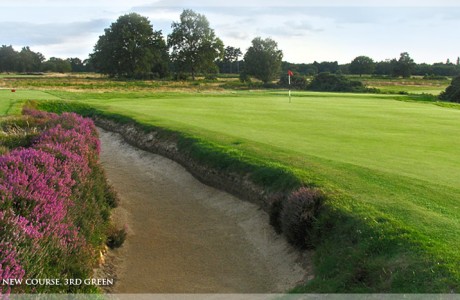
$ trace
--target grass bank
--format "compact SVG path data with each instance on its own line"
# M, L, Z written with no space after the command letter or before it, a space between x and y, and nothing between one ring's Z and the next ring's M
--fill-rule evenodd
M249 174L254 181L274 191L288 190L301 184L318 186L329 196L315 230L316 243L316 278L305 286L297 288L296 292L450 292L459 290L460 232L458 205L459 181L458 141L450 137L459 135L459 111L426 103L411 102L409 96L315 93L298 93L291 104L278 93L257 92L192 94L188 93L72 93L56 91L51 94L70 102L37 102L42 109L57 111L70 110L91 116L98 115L121 122L135 122L146 130L159 128L164 138L174 137L191 158L212 167Z

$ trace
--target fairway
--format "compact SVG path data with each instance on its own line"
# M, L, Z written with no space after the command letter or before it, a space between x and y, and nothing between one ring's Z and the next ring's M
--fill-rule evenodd
M12 92L11 89L0 89L0 115L15 114L19 114L21 110L22 102L29 100L55 100L60 99L45 92L40 91L20 90L15 90L15 92Z

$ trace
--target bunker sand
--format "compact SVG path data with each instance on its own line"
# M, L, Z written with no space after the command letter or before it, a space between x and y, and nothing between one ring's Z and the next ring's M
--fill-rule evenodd
M108 254L118 279L110 292L117 293L254 293L283 292L306 280L311 273L310 253L300 253L285 242L283 238L275 233L268 223L268 215L253 204L238 199L229 194L202 184L178 164L161 156L140 150L125 143L120 135L99 129L102 146L101 160L106 170L109 181L113 184L121 199L121 205L114 210L113 217L117 224L128 224L128 236L124 246Z

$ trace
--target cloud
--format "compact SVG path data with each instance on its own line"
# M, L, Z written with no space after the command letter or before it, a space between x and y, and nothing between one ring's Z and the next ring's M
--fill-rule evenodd
M0 22L0 26L2 30L0 33L0 40L5 41L9 44L22 45L26 46L59 44L72 38L76 38L89 35L97 32L102 34L104 28L110 24L110 20L101 19L84 22L58 23L34 24L35 23L14 22Z

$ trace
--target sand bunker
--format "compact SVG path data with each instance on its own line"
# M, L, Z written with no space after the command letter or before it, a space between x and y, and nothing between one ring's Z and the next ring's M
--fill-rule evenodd
M111 252L109 256L118 279L111 292L118 293L256 293L283 292L303 281L311 274L308 253L300 253L289 245L281 236L277 235L268 223L268 215L255 205L238 199L231 195L200 183L180 165L164 157L140 150L125 143L120 135L99 129L102 146L101 159L109 179L119 194L122 202L112 215L118 224L128 224L128 237L123 247Z

